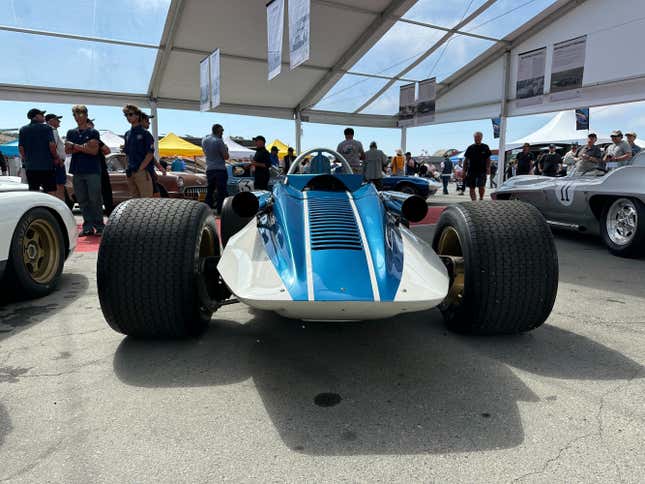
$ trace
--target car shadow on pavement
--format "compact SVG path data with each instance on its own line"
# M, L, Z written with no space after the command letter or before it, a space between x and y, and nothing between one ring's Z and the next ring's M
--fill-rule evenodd
M89 280L85 275L72 273L63 273L55 291L47 296L37 299L14 301L7 298L0 298L0 341L9 337L14 336L24 329L31 327L49 318L73 303L85 293L89 286Z
M618 352L580 335L547 325L529 334L505 337L468 337L446 332L437 310L380 321L346 324L304 323L257 311L246 325L223 320L214 322L201 339L181 342L148 342L125 338L114 356L114 372L126 384L152 388L226 385L252 378L270 417L286 446L301 453L317 455L403 454L465 452L516 447L524 441L524 434L517 401L540 403L539 399L509 367L554 378L611 380L632 378L644 370L641 366Z

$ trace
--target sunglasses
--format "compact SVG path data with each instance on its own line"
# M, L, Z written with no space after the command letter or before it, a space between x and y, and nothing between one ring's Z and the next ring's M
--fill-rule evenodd
M125 118L126 117L134 116L138 113L132 112L126 112L128 113L124 113Z

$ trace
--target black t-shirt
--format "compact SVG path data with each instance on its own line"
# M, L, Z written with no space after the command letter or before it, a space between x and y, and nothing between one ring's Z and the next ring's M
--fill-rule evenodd
M69 173L76 174L101 174L101 165L99 155L91 155L86 153L79 152L72 154ZM91 140L95 139L100 142L100 136L98 131L92 128L88 128L81 131L78 127L67 132L66 140L73 143L81 145L86 143Z
M491 157L491 152L487 144L482 143L480 144L473 144L468 147L464 155L469 161L468 168L468 175L481 175L486 173L487 169L487 160Z
M40 171L54 171L54 160L50 148L50 144L55 142L52 128L48 124L32 121L31 123L21 128L19 132L19 146L23 147L25 155L24 163L27 170Z
M254 158L254 162L259 164L264 165L264 167L256 166L254 178L256 183L259 181L260 183L268 181L270 177L270 173L269 170L272 165L271 161L270 154L265 147L257 148Z
M516 156L517 162L517 172L516 170L517 175L528 175L532 167L534 161L534 157L533 153L529 152L527 153L521 152Z
M284 164L284 168L285 174L288 173L289 170L292 162L294 161L296 157L292 155L287 155L283 157Z
M542 174L546 176L555 176L558 170L558 166L562 161L560 155L557 153L546 153L542 158L540 162Z

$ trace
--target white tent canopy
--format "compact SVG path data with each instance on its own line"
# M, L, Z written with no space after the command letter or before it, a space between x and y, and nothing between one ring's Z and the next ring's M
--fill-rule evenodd
M105 145L109 147L112 153L117 153L121 151L121 148L124 144L124 139L113 132L108 130L100 130L99 132L101 140Z
M232 159L236 159L236 160L252 158L255 154L254 150L247 148L239 144L234 141L228 136L224 137L224 141L228 148L230 157Z

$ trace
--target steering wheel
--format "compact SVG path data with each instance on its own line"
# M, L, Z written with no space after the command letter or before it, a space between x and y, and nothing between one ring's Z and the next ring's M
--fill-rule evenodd
M344 157L339 154L335 151L327 148L314 148L300 154L296 159L291 165L287 175L295 174L302 161L308 156L313 154L320 155L326 153L332 155L335 159L341 163L343 169L346 174L353 174L352 168Z

